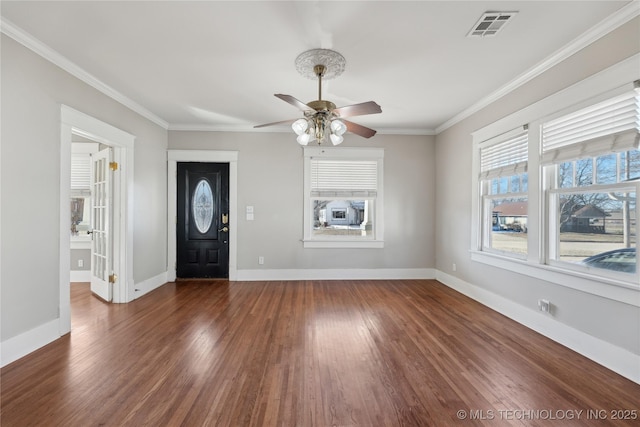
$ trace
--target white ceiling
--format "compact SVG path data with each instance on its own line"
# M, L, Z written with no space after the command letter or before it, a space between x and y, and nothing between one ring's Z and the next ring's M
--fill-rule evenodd
M317 99L317 82L299 76L293 63L299 53L314 48L332 48L345 56L347 63L343 75L323 83L323 97L340 106L373 100L382 106L382 114L354 117L352 121L377 129L380 133L427 134L440 130L521 82L563 55L563 49L576 40L586 40L607 22L637 4L626 1L298 1L164 1L43 1L1 1L4 33L34 38L53 50L50 56L61 55L85 73L108 87L107 91L170 129L252 130L253 125L300 117L297 109L272 95L279 93L289 94L305 102ZM518 11L514 19L495 37L467 38L467 33L485 11Z

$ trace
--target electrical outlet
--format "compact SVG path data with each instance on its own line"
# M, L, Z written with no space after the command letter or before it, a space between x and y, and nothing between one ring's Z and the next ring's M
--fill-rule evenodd
M83 259L79 259L78 262L78 267L83 267L84 265Z
M457 271L457 267L456 263L453 263L452 266L452 270L453 272Z
M258 261L259 264L262 265L264 264L264 258L263 256L259 256Z

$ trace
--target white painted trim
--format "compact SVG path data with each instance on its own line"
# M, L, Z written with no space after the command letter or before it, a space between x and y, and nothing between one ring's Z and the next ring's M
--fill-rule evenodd
M523 325L569 348L636 383L640 384L640 356L631 352L559 322L548 315L530 309L489 291L443 272L437 271L436 280Z
M238 270L238 281L277 281L300 280L373 280L382 279L387 280L434 279L436 276L436 270L429 268L403 268L393 269L388 269L256 269Z
M89 270L71 270L70 273L70 282L90 282L91 280L91 271Z
M384 158L385 148L355 147L332 147L304 146L303 151L303 196L304 200L303 207L303 221L304 225L302 242L305 249L324 248L342 248L375 249L384 248ZM373 161L377 161L377 193L374 199L373 210L374 234L373 238L364 238L355 241L352 237L335 236L335 238L327 237L314 237L312 224L311 189L311 160L315 158L321 158L333 160L340 160L349 159Z
M535 66L491 94L456 115L435 129L378 129L378 134L415 135L436 135L475 113L530 81L600 38L616 29L640 14L640 2L634 0ZM0 17L0 31L47 60L73 75L77 78L158 125L167 130L194 131L264 132L286 132L281 128L262 128L258 130L250 126L240 125L170 124L144 107L109 86L42 42L3 17Z
M59 319L54 319L33 329L13 337L1 343L0 344L0 362L3 367L52 342L60 337L59 330Z
M529 130L533 127L532 122L549 116L551 112L557 112L589 100L600 94L619 89L623 84L632 82L638 79L639 73L640 54L636 54L606 69L561 90L526 107L473 132L472 131L473 141L481 142L495 136L527 123L530 123Z
M91 241L90 239L84 240L76 240L72 238L70 242L70 249L75 250L90 250L91 248Z
M347 248L358 249L377 249L384 248L384 240L372 240L374 239L366 240L364 239L360 241L341 239L337 238L333 240L325 240L309 238L309 240L303 240L303 245L305 249L323 248L326 249L338 248L343 249Z
M237 281L237 252L238 248L237 229L237 222L238 180L237 176L238 164L238 151L197 150L167 150L168 179L167 188L167 226L168 230L167 237L167 281L176 281L176 258L177 252L176 229L177 205L177 162L196 162L229 163L229 281Z
M548 234L542 227L538 228L544 222L540 220L545 214L543 207L542 177L539 172L539 147L530 143L529 154L529 200L530 206L528 226L529 230L529 257L527 262L510 257L480 251L481 219L481 200L479 194L478 167L479 163L479 147L482 142L528 123L530 141L538 141L540 123L551 115L559 114L568 109L574 110L617 93L630 90L632 82L640 78L640 54L636 54L600 72L574 84L558 92L473 132L472 198L471 211L472 225L470 247L472 260L592 294L640 307L640 286L636 283L631 283L613 278L601 277L544 264L544 242Z
M584 48L628 22L632 19L640 15L640 1L634 0L617 11L551 55L521 75L451 118L435 129L437 135L501 98L505 96L552 68Z
M165 129L169 127L167 122L147 109L103 82L74 63L50 47L2 16L0 19L0 31L55 65L128 108Z
M289 125L266 127L257 129L252 126L242 125L218 125L196 124L169 124L168 130L173 131L190 131L213 132L235 132L258 133L278 133L291 135L295 136L292 131ZM434 129L396 128L384 128L376 127L377 135L410 135L433 136L437 134Z
M633 381L640 384L640 356L556 321L546 315L533 311L489 291L437 270L426 269L318 270L238 270L238 281L297 280L364 279L368 280L383 279L391 280L406 279L434 279L525 326L567 347ZM58 319L0 343L1 364L4 366L59 338L58 331ZM140 291L145 293L162 285L163 279L167 273L163 273L139 284L148 291Z
M114 181L114 211L126 213L119 216L120 222L114 222L114 247L118 248L118 256L114 261L114 270L120 278L114 287L114 302L124 303L133 300L134 293L133 282L133 180L134 150L135 136L65 105L61 105L60 180L60 291L60 336L70 331L70 250L70 237L67 226L70 222L68 204L70 190L70 168L71 146L73 133L114 148L114 160L118 162L120 173Z
M541 280L561 286L631 305L640 308L640 286L619 280L552 266L544 264L537 264L505 256L479 251L471 251L471 259L474 261Z
M167 271L160 274L151 278L135 284L135 299L139 298L144 295L158 288L167 283Z

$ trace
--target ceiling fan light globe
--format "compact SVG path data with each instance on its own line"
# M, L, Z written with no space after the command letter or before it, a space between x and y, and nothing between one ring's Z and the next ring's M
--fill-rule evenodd
M301 118L301 119L296 120L291 126L294 132L298 135L303 135L307 130L309 125L306 119Z
M333 145L335 146L341 144L344 140L344 138L340 135L338 135L333 133L330 135L330 139Z
M347 130L347 128L344 122L340 120L336 119L331 121L331 128L332 134L339 136L343 135Z
M309 144L308 143L312 141L313 138L311 134L305 133L303 133L297 137L297 142L301 145L305 146Z

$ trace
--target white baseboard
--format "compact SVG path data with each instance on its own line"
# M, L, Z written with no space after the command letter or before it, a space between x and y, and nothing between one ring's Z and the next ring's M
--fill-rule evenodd
M135 284L134 289L134 300L154 290L168 282L167 277L167 271L160 274L151 278Z
M428 269L337 269L327 270L323 269L295 270L238 270L238 281L301 280L335 280L339 279L352 280L365 279L369 280L382 279L434 279L527 327L567 347L640 385L640 356L636 354L561 323L541 313L531 310L505 298L438 270ZM55 319L24 333L0 343L0 362L3 367L59 338L59 319ZM135 285L135 299L167 283L167 273L165 272Z
M640 384L640 356L631 352L559 322L545 314L532 310L489 291L437 270L436 280L525 326L577 352L603 366L635 382Z
M91 270L71 270L70 273L70 282L90 282L91 280Z
M0 343L0 362L3 367L52 342L60 337L59 329L60 323L60 319L54 319L31 330L9 339Z
M242 270L237 270L237 281L273 281L304 280L368 280L385 279L389 280L398 279L433 279L437 276L435 269L425 268L408 268L404 269L264 269Z

